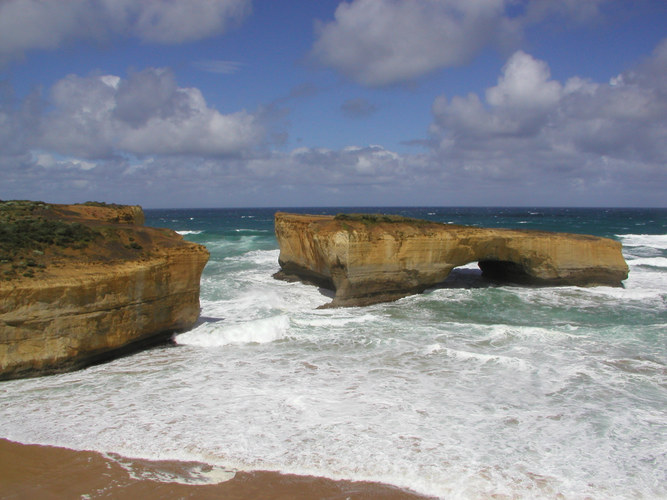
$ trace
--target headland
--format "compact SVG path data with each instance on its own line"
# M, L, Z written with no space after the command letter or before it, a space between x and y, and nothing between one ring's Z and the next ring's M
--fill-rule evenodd
M209 255L205 247L186 241L173 230L145 227L142 207L89 202L75 205L58 205L27 201L0 201L0 380L70 371L167 340L173 333L193 325L199 314L199 285L201 273Z

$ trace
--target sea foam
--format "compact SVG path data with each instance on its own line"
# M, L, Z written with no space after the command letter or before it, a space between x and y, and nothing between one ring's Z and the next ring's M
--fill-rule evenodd
M256 343L261 344L271 342L285 338L289 327L289 318L285 316L274 317L245 322L239 324L225 325L224 321L203 324L196 328L185 333L178 335L174 339L176 343L184 345L193 345L203 347L217 347L234 344Z
M316 309L331 299L316 287L274 280L271 276L278 268L278 250L270 233L234 233L231 222L218 232L214 223L201 235L212 254L202 279L201 319L194 329L175 337L176 346L161 347L73 373L3 383L0 389L0 435L18 441L111 452L131 457L206 462L220 471L257 469L349 479L381 481L441 498L659 498L667 496L667 456L664 452L667 352L663 338L667 316L663 235L620 235L631 274L624 288L534 288L514 286L484 286L464 280L395 302L364 308ZM251 220L243 219L235 227L250 228Z
M642 246L659 248L662 249L667 249L667 234L659 235L637 234L623 234L617 236L622 242L623 246L630 247Z

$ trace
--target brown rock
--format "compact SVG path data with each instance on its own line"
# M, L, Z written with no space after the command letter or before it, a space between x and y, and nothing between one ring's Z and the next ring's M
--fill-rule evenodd
M522 230L495 229L450 225L393 216L320 216L277 213L275 217L275 229L280 248L279 262L282 269L275 277L285 279L297 279L335 290L336 294L331 306L354 306L394 300L422 291L443 281L454 267L477 261L485 275L497 280L540 285L603 285L618 286L627 278L628 268L622 256L620 243L610 239L584 235Z
M171 230L142 227L144 217L140 207L87 207L83 205L66 206L48 205L48 220L75 221L93 230L95 235L91 242L62 247L51 244L41 248L37 254L19 246L13 252L20 260L22 252L34 255L39 265L31 268L29 275L11 274L0 282L0 379L18 378L72 370L168 339L173 332L190 327L199 316L199 286L201 273L208 259L208 251L202 246L188 242Z

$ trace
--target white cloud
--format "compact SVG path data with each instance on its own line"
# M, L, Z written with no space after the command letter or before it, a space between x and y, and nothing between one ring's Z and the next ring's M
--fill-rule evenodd
M519 109L523 110L532 109L548 109L558 102L563 88L558 82L550 80L550 71L546 63L536 60L522 51L517 51L508 61L503 69L503 74L499 80L498 85L487 90L486 95L487 102L493 106Z
M619 191L636 184L651 181L663 186L667 180L664 166L667 162L667 124L664 119L667 114L667 40L655 50L652 58L642 65L613 79L608 83L597 83L574 77L563 84L551 79L547 64L521 52L515 53L505 66L496 86L487 89L484 100L474 94L449 100L442 96L435 100L433 106L434 121L431 128L432 137L437 144L434 153L450 175L517 183L527 186L541 184L543 189L572 186L615 186Z
M182 155L227 156L241 155L263 141L264 131L256 116L245 111L229 114L222 114L208 106L199 89L178 87L170 70L151 68L131 75L126 80L110 75L82 77L71 75L55 84L52 91L53 110L42 120L41 147L61 154L90 158L108 158L120 152L141 155Z
M120 157L91 161L81 161L72 157L40 152L19 164L0 161L0 168L7 168L7 174L0 188L0 198L19 197L58 202L97 200L125 203L140 203L150 206L167 206L302 205L334 205L359 203L380 204L389 199L398 203L407 201L407 197L398 198L400 193L414 189L413 182L424 182L418 171L409 183L396 181L406 178L409 170L417 168L417 157L405 157L377 145L363 147L352 146L338 150L315 148L300 148L286 152L271 151L250 158L159 156L128 159Z
M481 138L517 136L535 136L560 100L564 90L560 83L549 79L550 71L545 62L536 60L522 51L517 51L508 61L503 69L497 85L486 90L486 104L475 94L469 94L466 98L454 97L450 103L442 96L435 100L433 108L437 124L453 133L448 138L456 137L460 140L477 140Z
M563 82L552 78L547 64L519 50L509 58L496 82L483 93L434 99L429 149L421 154L402 154L379 145L351 146L337 150L305 147L287 151L266 151L264 139L265 116L246 112L221 114L207 103L198 89L180 87L169 70L152 68L121 78L114 75L68 76L53 86L46 110L37 94L19 102L0 84L0 144L0 197L32 198L66 202L93 199L160 206L305 205L395 205L420 203L425 205L518 204L549 205L663 205L667 175L667 39L643 63L602 83L575 76Z
M144 41L158 43L178 43L196 40L220 34L232 23L240 21L250 13L252 0L155 0L147 1L125 0L71 0L65 1L21 0L5 0L0 3L0 62L20 56L26 51L34 49L53 49L67 42L75 40L102 40L115 35L134 37Z
M366 85L377 86L412 80L439 68L460 65L467 62L487 44L501 38L512 38L516 28L504 14L504 0L478 0L462 2L457 0L417 0L408 2L401 0L355 0L351 3L343 2L335 9L335 21L318 26L318 37L312 50L312 55L316 60L341 72L354 80Z
M324 66L332 68L358 83L369 86L380 86L413 81L436 70L466 64L488 46L505 51L516 48L523 36L523 30L528 26L557 20L558 26L593 22L602 16L602 7L611 0L465 0L353 0L348 2L341 2L335 12L334 20L316 25L317 38L311 50L312 59Z
M134 0L104 0L104 8L122 28L128 29L132 35L147 41L161 43L180 43L204 38L222 33L231 22L238 22L251 12L251 0L155 0L138 2Z
M252 159L248 161L248 168L264 180L270 179L273 184L277 178L282 183L293 185L306 185L337 186L353 184L366 185L377 185L389 182L400 175L405 169L404 159L396 153L377 145L371 145L366 147L350 146L337 150L322 148L298 148L288 153L275 152L266 157Z

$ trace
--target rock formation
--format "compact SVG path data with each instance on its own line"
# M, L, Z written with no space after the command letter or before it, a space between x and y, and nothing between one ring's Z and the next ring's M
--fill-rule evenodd
M202 246L188 242L172 230L143 227L144 217L142 208L92 203L77 205L50 205L32 202L0 202L0 380L68 371L166 340L176 331L190 327L198 319L200 275L208 259L208 251Z
M621 252L621 243L610 239L586 235L523 230L481 228L444 224L395 216L357 215L320 216L277 213L275 217L275 229L280 249L279 263L282 269L275 277L290 280L299 280L335 290L332 306L358 306L393 300L422 291L444 281L453 268L477 261L484 275L495 280L538 285L601 285L618 286L627 278L628 268Z

